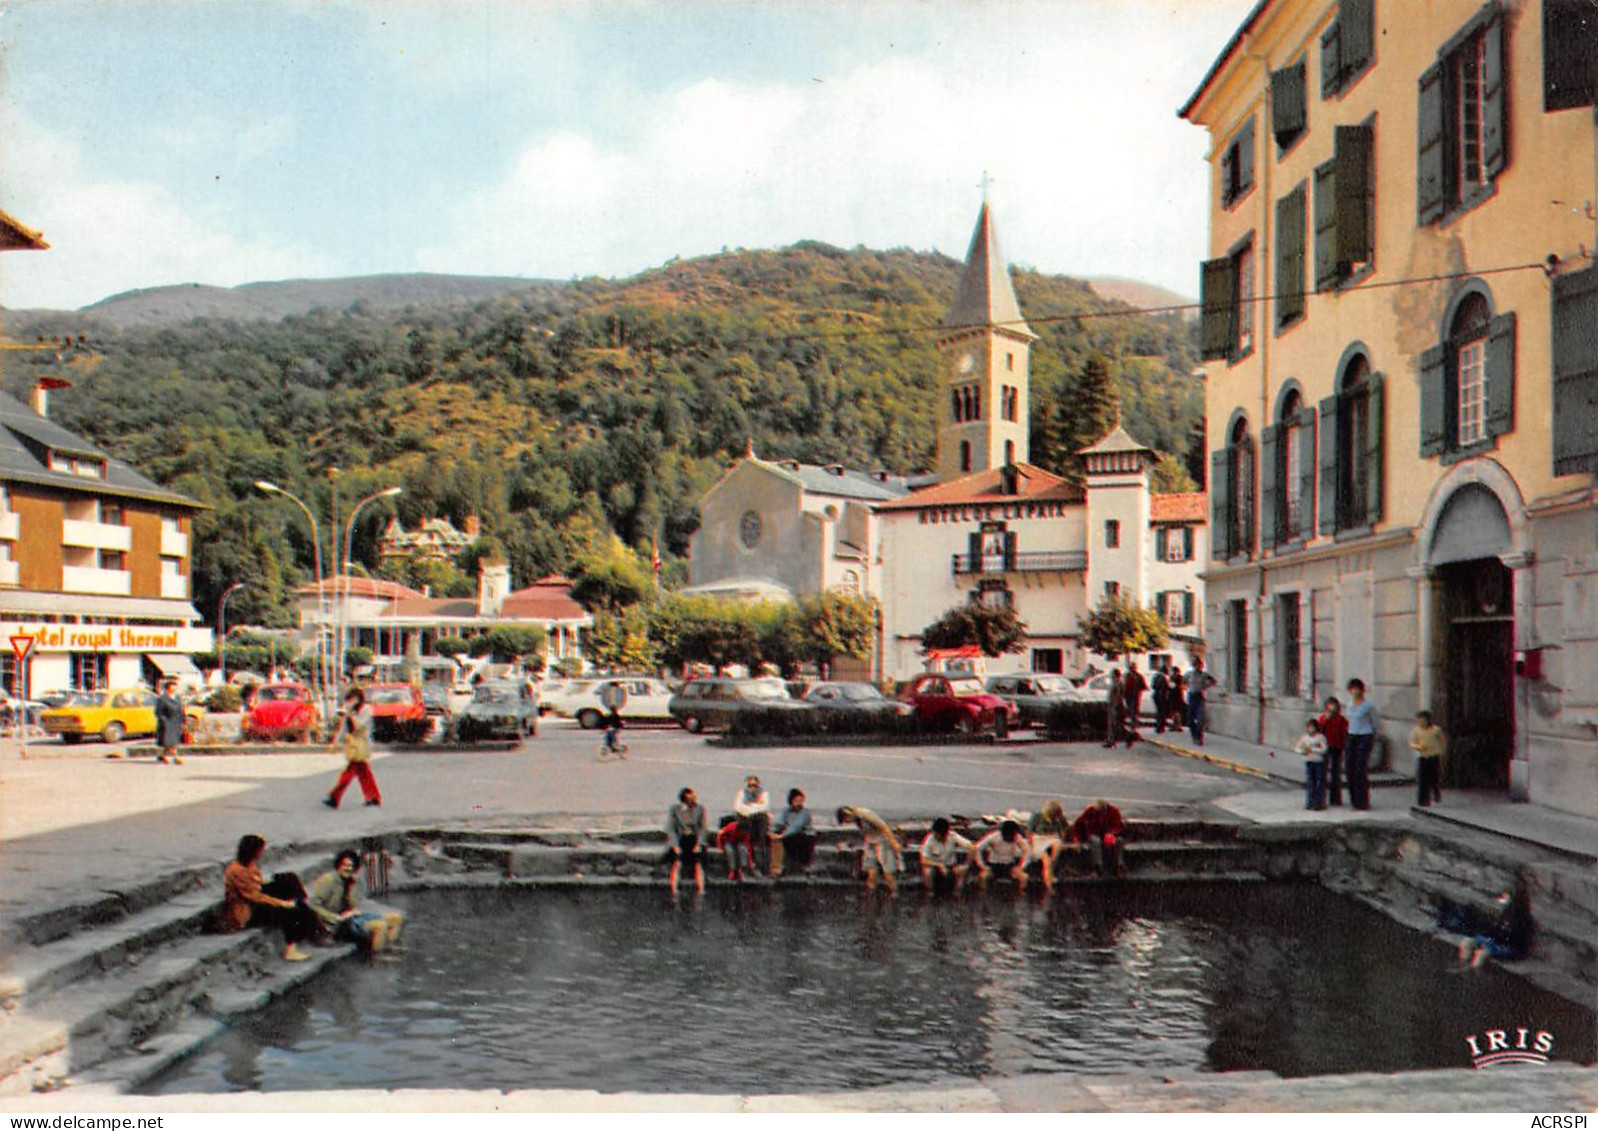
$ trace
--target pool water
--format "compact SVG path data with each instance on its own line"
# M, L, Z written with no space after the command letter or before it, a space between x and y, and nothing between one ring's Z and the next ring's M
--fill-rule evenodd
M1448 948L1313 885L1125 885L1072 888L1051 899L1002 893L930 900L909 889L895 900L835 889L725 889L671 903L664 891L631 888L417 892L395 900L411 914L406 948L384 959L346 961L220 1038L143 1089L152 1094L369 1088L575 1088L605 1091L780 1093L958 1082L992 1074L1270 1070L1284 1076L1469 1066L1468 1035L1521 1026L1554 1033L1555 1059L1594 1062L1594 1014L1493 968L1459 974Z

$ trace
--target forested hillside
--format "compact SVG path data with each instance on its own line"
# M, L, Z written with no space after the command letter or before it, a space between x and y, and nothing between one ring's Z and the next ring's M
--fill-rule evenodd
M681 577L697 498L751 442L762 456L912 472L932 465L936 326L953 295L960 264L941 255L803 245L776 251L741 251L671 264L627 280L538 284L469 306L351 307L268 320L197 319L181 325L108 327L81 314L30 313L9 319L12 337L87 332L90 352L57 360L48 353L7 355L4 386L20 396L44 373L68 376L76 387L53 394L51 414L162 482L209 504L196 525L194 602L209 617L223 588L240 579L250 586L231 599L229 619L285 622L288 590L311 573L310 537L297 510L252 488L257 478L277 482L329 515L334 467L342 517L354 499L397 483L405 493L362 510L351 557L370 567L381 527L395 511L408 524L435 514L460 522L473 513L510 560L517 585L614 553L610 532L645 556L658 535L668 580ZM1139 316L1071 279L1017 271L1017 296L1040 340L1032 352L1033 463L1072 472L1071 450L1101 433L1116 411L1106 371L1132 433L1188 462L1203 408L1191 327L1178 318Z

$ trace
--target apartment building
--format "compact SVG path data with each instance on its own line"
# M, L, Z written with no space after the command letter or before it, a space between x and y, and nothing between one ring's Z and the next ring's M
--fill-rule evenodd
M1598 374L1598 140L1593 109L1598 81L1598 10L1590 0L1261 0L1179 114L1210 132L1210 258L1202 265L1212 543L1206 578L1214 731L1270 745L1290 743L1321 699L1362 678L1384 720L1382 752L1394 768L1409 768L1406 734L1418 709L1433 709L1451 737L1445 785L1486 789L1598 816Z

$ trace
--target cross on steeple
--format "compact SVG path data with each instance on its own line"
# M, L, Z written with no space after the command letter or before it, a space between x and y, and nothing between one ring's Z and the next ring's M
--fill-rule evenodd
M984 204L988 204L989 188L996 178L991 177L988 172L984 169L979 185L982 195L982 200Z

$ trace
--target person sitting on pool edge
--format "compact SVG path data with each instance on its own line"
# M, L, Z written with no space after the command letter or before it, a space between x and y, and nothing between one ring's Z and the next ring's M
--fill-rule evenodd
M1041 876L1045 889L1052 888L1054 881L1054 870L1064 850L1066 840L1070 837L1071 825L1065 816L1062 803L1056 799L1049 799L1030 819L1027 826L1028 840L1032 858L1039 862Z
M932 822L931 829L920 845L919 862L924 885L928 892L944 888L958 888L966 877L973 845L968 839L953 830L950 821L945 817L938 817Z
M714 843L715 849L723 854L728 868L728 878L731 883L742 883L746 871L754 876L753 839L742 819L734 814L727 814L720 819Z
M874 890L879 880L884 884L891 895L897 892L897 873L902 870L902 848L897 838L884 820L870 809L857 806L842 806L836 810L836 820L841 825L853 823L861 829L863 836L863 852L861 866L865 876L867 891Z
M787 795L788 807L779 814L769 834L771 853L771 873L773 877L781 876L786 867L801 872L807 871L814 857L816 843L811 812L805 807L806 795L802 789L792 788Z
M383 913L361 912L356 891L356 876L361 866L361 856L351 848L337 853L333 869L314 880L309 890L308 903L335 941L355 943L375 953L380 952L397 941L404 922L404 915L396 910Z
M1102 797L1083 810L1072 826L1073 840L1087 843L1095 871L1101 876L1123 877L1125 873L1122 858L1122 840L1124 824L1120 811Z
M225 932L239 931L249 927L278 927L285 943L282 959L299 963L312 957L298 947L298 943L317 934L318 918L305 902L303 884L294 873L277 873L268 882L258 866L266 848L266 841L256 834L246 834L238 843L235 861L227 865L224 872L224 901L220 928Z
M670 861L669 888L673 896L677 892L680 873L685 864L690 868L697 891L702 893L705 887L702 854L703 842L707 834L705 811L692 787L685 787L679 791L678 802L669 807L666 824L668 843L667 855Z
M974 854L979 882L984 886L993 878L1006 878L1023 887L1026 882L1026 869L1031 857L1028 840L1022 836L1022 828L1018 821L1005 819L998 828L977 842Z

